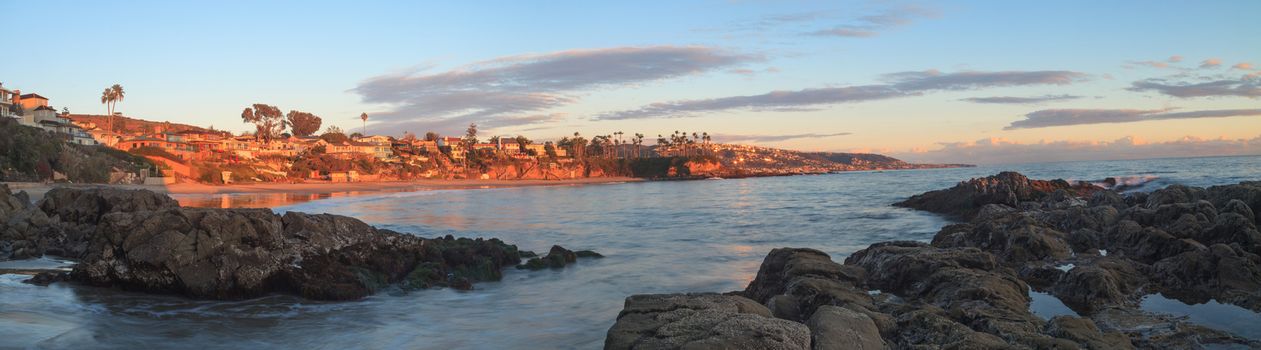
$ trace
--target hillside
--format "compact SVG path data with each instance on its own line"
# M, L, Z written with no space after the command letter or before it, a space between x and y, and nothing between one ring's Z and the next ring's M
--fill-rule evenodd
M713 155L718 158L724 167L750 175L806 173L818 173L842 171L879 170L960 167L971 166L960 164L913 164L894 158L878 154L823 152L808 152L747 145L725 144L711 144Z
M123 116L116 116L113 121L115 125L115 131L125 134L138 133L175 132L179 132L188 130L199 131L209 131L210 129L185 124L166 122L158 122L131 118ZM104 129L108 124L106 115L76 114L71 114L67 116L71 121L79 123L90 123L94 124L99 128Z
M82 183L132 182L139 178L140 170L153 168L153 164L144 158L121 151L103 147L77 145L65 142L62 138L38 128L23 126L12 118L0 118L0 181L18 181L22 182L55 180Z

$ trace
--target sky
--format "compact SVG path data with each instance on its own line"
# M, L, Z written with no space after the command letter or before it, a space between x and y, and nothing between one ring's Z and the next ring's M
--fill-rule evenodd
M708 132L718 141L817 151L876 152L918 162L999 163L1221 155L1261 154L1261 22L1259 1L1053 1L687 1L635 2L549 1L456 2L318 1L116 2L0 0L0 13L23 13L0 22L10 38L22 38L0 64L0 80L6 88L38 93L74 113L104 114L100 90L121 83L128 93L116 110L128 116L242 131L253 130L240 119L241 110L257 102L310 112L343 129L398 136L405 132L461 135L469 123L478 123L482 134L549 140L580 132L583 136L644 133L651 144L659 133ZM370 115L365 127L358 117L362 112Z

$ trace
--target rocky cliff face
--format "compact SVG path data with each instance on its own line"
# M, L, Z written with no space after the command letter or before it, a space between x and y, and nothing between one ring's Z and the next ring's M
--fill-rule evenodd
M520 263L518 248L495 239L438 238L428 239L375 228L353 218L326 214L316 215L292 212L280 216L266 209L226 209L182 208L168 197L143 190L95 189L54 189L35 207L0 186L0 222L5 222L0 248L4 259L32 258L48 253L81 261L66 278L79 282L143 292L177 294L195 298L224 299L248 298L273 293L283 293L323 300L350 300L364 297L393 284L406 289L439 286L470 288L473 282L500 279L502 267Z
M771 250L748 288L723 297L745 298L767 308L773 318L745 317L740 329L777 340L794 338L761 329L793 329L780 323L787 320L808 328L810 344L779 340L776 348L849 349L1007 348L1020 349L1144 349L1229 347L1259 348L1260 342L1190 323L1186 319L1142 311L1137 305L1144 295L1157 293L1192 304L1215 300L1261 312L1261 235L1257 229L1257 207L1261 205L1261 181L1203 189L1175 185L1149 194L1121 195L1112 191L1076 186L1060 181L1030 180L1017 173L1005 173L913 197L913 206L971 218L969 222L945 227L929 242L885 242L857 251L839 265L822 252L795 247ZM717 324L695 323L691 329L646 322L625 311L609 333L606 348L682 348L650 342L664 334L719 348L736 343L718 335ZM1056 296L1078 314L1045 320L1029 312L1031 290ZM694 295L653 296L658 309L679 309L698 302ZM638 307L642 296L627 298L627 311ZM625 329L650 330L634 333Z

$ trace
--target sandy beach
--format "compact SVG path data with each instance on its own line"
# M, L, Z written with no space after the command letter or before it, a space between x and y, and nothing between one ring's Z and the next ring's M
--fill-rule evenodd
M129 189L144 189L173 195L258 194L280 194L297 195L334 193L368 194L382 192L397 192L450 189L488 188L575 185L632 182L644 181L644 179L625 177L602 177L559 180L492 180L470 179L448 180L426 180L390 182L316 183L271 183L216 185L211 185L192 183L182 183L167 185L76 184L52 183L6 182L12 191L26 191L34 201L42 198L49 190L59 187L75 187L79 188L100 187L109 187Z

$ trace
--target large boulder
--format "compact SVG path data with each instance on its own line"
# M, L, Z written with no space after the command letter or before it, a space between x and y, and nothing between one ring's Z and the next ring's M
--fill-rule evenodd
M755 301L739 296L715 294L663 294L659 295L633 295L626 299L624 309L608 332L605 343L606 349L811 349L811 331L803 324L772 317L769 310Z
M1014 172L1003 172L996 175L982 178L976 178L960 183L949 189L932 191L915 196L893 205L934 212L968 220L975 216L982 207L988 204L1001 204L1018 208L1025 202L1038 201L1058 190L1065 190L1065 193L1075 196L1088 196L1103 189L1096 186L1084 183L1070 183L1064 180L1031 180L1021 174Z
M60 231L43 212L32 206L25 192L12 193L7 185L0 184L0 261L15 259L23 259L36 258L45 254L51 244L56 244L56 237L61 237Z

